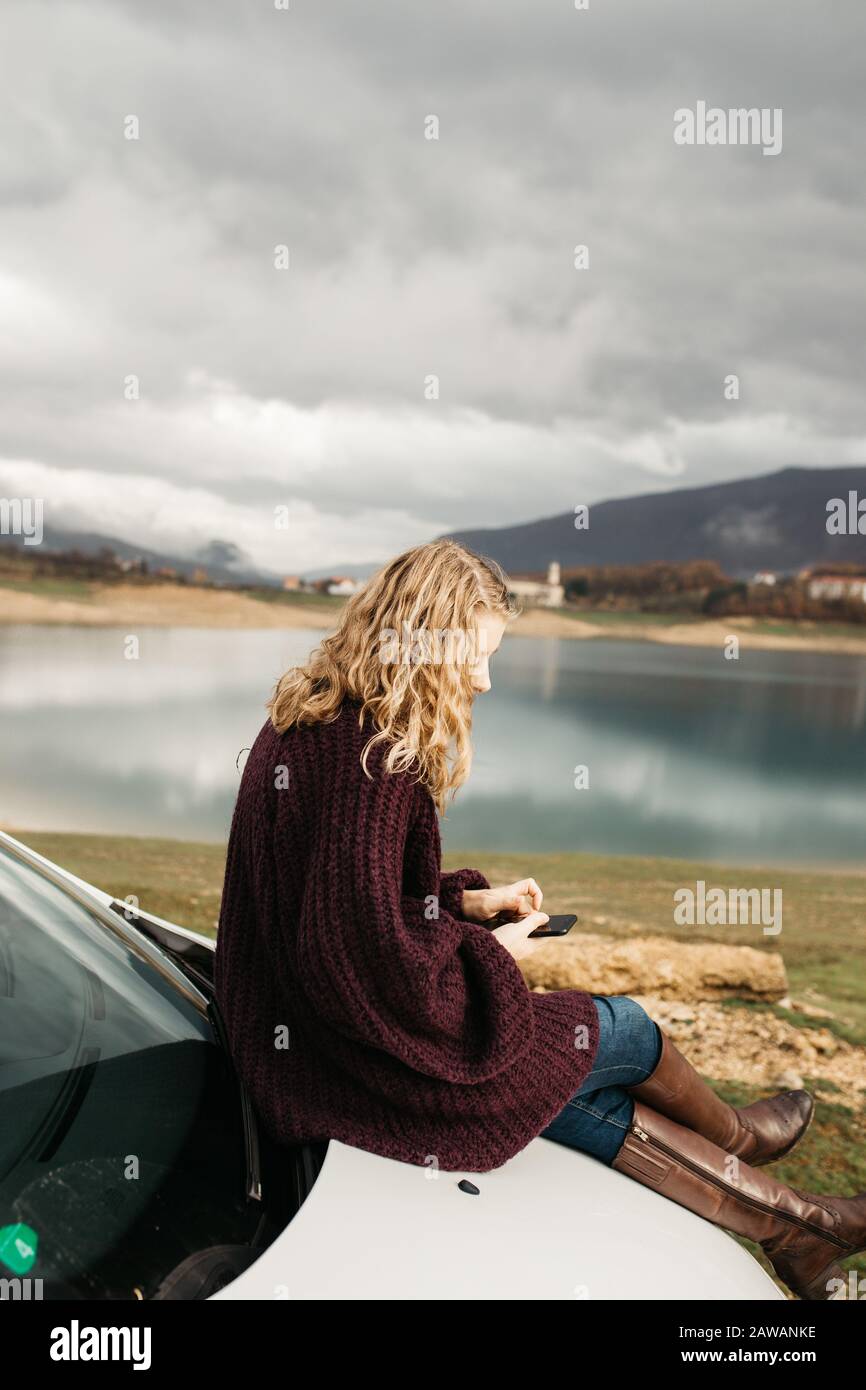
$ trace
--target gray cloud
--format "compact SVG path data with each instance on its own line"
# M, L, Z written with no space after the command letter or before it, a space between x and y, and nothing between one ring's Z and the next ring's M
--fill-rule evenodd
M602 3L578 13L563 2L326 4L294 0L287 14L268 7L184 0L51 5L7 0L0 103L6 135L1 161L0 488L43 486L58 509L155 546L184 535L197 544L226 526L269 563L266 512L287 499L306 520L297 537L321 561L368 558L444 527L506 523L607 496L757 473L785 464L862 461L866 428L860 343L866 296L862 243L865 13L855 0L838 0L831 10L804 3ZM784 149L775 159L752 147L682 148L672 142L673 110L696 103L784 108ZM141 120L140 141L122 139L122 122L131 112ZM142 400L123 401L126 374L140 375ZM741 400L723 400L723 377L740 375ZM291 270L273 269L273 246L290 246ZM590 246L590 270L574 270L573 246ZM440 400L424 400L424 379L440 377ZM440 140L423 139L427 115L440 118Z

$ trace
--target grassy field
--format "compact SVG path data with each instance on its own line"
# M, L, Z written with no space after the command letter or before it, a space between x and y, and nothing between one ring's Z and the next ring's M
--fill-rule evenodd
M752 927L688 928L688 939L743 944L783 954L793 995L814 990L835 1017L820 1022L851 1042L866 1046L866 874L749 868L662 859L564 854L523 856L466 852L445 857L446 869L470 864L481 869L492 882L510 882L531 871L544 888L546 911L576 910L590 929L615 937L633 937L638 933L672 935L672 896L675 889L698 879L722 887L759 882L783 889L784 928L778 937L763 937ZM221 845L154 839L11 831L18 838L85 879L121 898L134 894L143 909L209 935L215 935L225 854ZM818 1192L866 1190L866 1109L856 1113L841 1105L819 1101L810 1133L801 1147L774 1169L779 1177L797 1187ZM753 1087L713 1081L716 1090L734 1104L745 1104L762 1094ZM814 1020L784 1011L785 1018L801 1027L814 1027ZM848 1263L866 1276L866 1256Z
M105 591L105 585L94 581L45 577L14 579L4 575L0 577L0 590L7 589L17 592L49 597L68 598L96 603ZM329 615L338 613L345 602L340 596L325 594L290 591L264 586L255 586L248 589L235 591L255 601L291 607L315 608L323 613L323 621L330 621ZM209 594L210 590L191 585L185 589L175 585L165 585L167 589L174 591L180 588L194 599L200 593ZM143 590L159 592L160 585L146 585Z
M783 953L793 995L809 988L826 998L835 1018L824 1023L849 1041L866 1046L866 873L739 868L706 862L564 853L526 856L478 853L445 856L445 867L458 867L468 859L494 882L509 882L531 871L543 885L547 911L577 910L589 925L594 917L603 918L605 935L628 937L637 933L672 934L672 896L675 888L702 878L709 886L763 882L782 889L784 906L783 930L777 937L764 937L749 926L688 927L688 940L741 944ZM143 908L205 934L215 935L224 862L222 845L143 838L11 831L39 851L120 898L135 894Z
M93 586L85 580L46 577L32 578L13 578L3 574L1 582L3 590L10 590L17 593L25 593L53 598L73 598L77 600L88 600L92 597Z
M345 600L336 596L300 593L263 587L246 590L136 580L108 583L92 580L33 576L25 571L13 574L0 571L0 625L51 625L91 627L206 627L251 629L284 628L327 628L333 626Z
M793 995L811 988L827 998L836 1018L826 1023L850 1041L866 1045L866 874L751 867L747 869L704 862L651 858L570 854L533 855L529 865L525 856L477 854L471 859L492 881L507 882L532 871L545 891L545 909L554 912L575 910L589 922L595 916L603 917L605 935L632 936L636 932L672 935L672 896L675 889L702 879L711 887L759 883L783 890L783 930L776 938L757 934L753 926L688 927L688 941L716 941L783 953ZM684 940L683 929L677 930L677 939Z
M290 607L309 607L322 614L322 621L331 621L331 614L338 614L346 600L335 594L304 594L287 589L269 588L265 586L225 591L172 584L139 585L143 592L180 592L195 600L198 595L225 592L240 594L259 603L273 603ZM0 573L0 590L9 589L16 594L33 594L45 598L78 599L86 603L98 603L107 586L96 580L63 580L40 576L39 578L14 578Z

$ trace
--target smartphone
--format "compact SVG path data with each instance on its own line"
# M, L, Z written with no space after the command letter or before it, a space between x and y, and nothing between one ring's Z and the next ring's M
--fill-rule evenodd
M531 932L528 939L547 937L557 937L566 935L578 920L575 914L551 915L547 923Z

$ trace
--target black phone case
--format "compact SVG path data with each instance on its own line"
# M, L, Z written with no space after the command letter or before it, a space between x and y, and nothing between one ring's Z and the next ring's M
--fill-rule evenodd
M528 939L539 938L547 938L552 939L567 935L578 920L576 914L556 914L551 917L548 923L530 933ZM568 925L564 928L550 930L551 923L556 923L564 919L568 919Z

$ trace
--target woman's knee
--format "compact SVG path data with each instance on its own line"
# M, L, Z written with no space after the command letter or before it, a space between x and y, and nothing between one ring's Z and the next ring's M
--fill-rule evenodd
M617 1048L635 1059L640 1058L647 1071L654 1069L661 1051L661 1034L657 1026L643 1006L629 996L593 996L600 1016L604 1013Z

